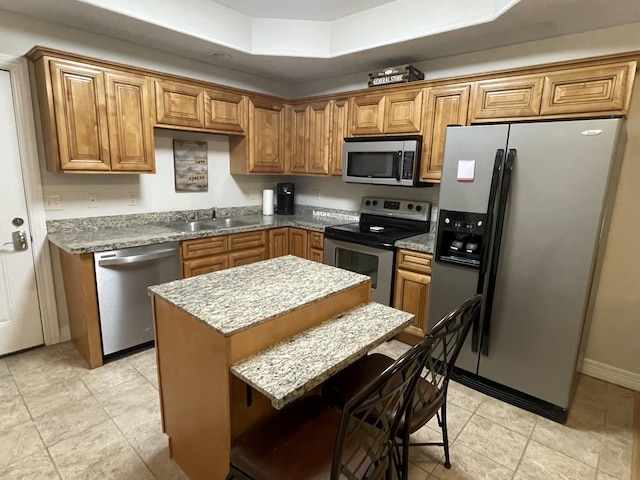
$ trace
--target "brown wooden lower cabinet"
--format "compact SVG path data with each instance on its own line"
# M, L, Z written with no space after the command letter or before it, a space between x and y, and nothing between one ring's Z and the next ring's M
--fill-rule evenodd
M234 252L229 253L229 266L230 268L248 264L267 259L268 257L267 251L265 247L256 248Z
M289 242L289 254L297 256L303 258L307 258L308 252L308 234L306 230L297 228L291 228L290 226L288 238Z
M269 258L275 258L281 256L287 255L289 252L289 243L288 239L289 233L289 227L284 227L282 228L277 228L269 230L268 234L269 242Z
M398 335L397 339L409 344L416 344L423 338L428 326L427 320L432 255L426 253L400 249L397 253L394 294L393 307L416 315L413 324Z

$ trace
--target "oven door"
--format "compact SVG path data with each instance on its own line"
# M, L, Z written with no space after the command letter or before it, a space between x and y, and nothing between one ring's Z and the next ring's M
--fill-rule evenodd
M376 248L345 241L324 238L324 256L323 263L355 272L371 277L371 300L386 305L391 305L391 300L393 273L394 251L380 248Z

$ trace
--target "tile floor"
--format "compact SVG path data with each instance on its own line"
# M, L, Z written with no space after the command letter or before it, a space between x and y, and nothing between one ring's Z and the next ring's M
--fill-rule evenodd
M161 430L154 349L148 350L107 364L99 369L89 371L72 344L66 343L37 349L0 359L0 478L4 480L92 479L99 480L186 480L186 476L168 456L167 439ZM630 480L633 433L633 392L583 375L568 423L563 426L503 403L455 383L450 384L448 413L453 468L445 471L441 463L442 449L435 447L412 447L410 480ZM432 422L417 433L416 437L436 440L440 432ZM396 342L389 342L380 349L396 356L405 346Z

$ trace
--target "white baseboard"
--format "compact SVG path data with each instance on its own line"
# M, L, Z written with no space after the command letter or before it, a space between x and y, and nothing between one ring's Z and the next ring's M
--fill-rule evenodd
M70 330L69 326L64 327L60 328L60 342L65 342L71 340L70 331Z
M637 391L640 391L640 374L625 370L585 358L580 369L581 373L627 388Z

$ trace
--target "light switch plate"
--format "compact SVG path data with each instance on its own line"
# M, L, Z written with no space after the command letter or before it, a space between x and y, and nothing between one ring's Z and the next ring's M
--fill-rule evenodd
M61 195L46 195L42 198L44 198L44 210L49 211L58 210L62 210L63 208L61 197Z

